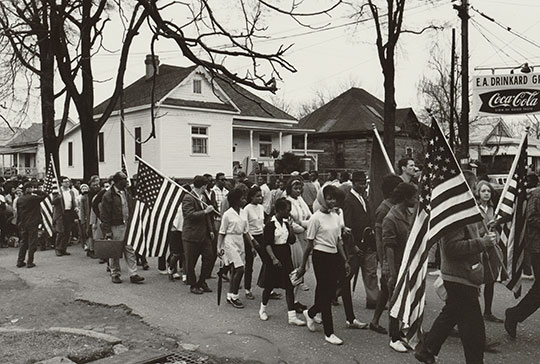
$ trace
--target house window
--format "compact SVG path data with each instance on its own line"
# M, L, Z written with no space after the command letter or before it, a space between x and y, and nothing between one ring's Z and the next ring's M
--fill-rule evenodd
M201 94L202 92L202 81L200 80L193 80L193 93L197 94Z
M26 154L24 155L25 157L25 167L31 167L31 154Z
M68 166L71 167L73 166L73 144L72 142L68 142Z
M98 156L99 162L104 162L105 160L104 140L104 133L102 132L101 131L98 135Z
M139 157L140 158L142 158L142 143L141 145L142 137L142 128L140 127L136 127L135 130L135 155Z
M192 154L208 154L208 127L194 126L191 127L192 143Z
M272 136L268 134L260 134L259 137L259 151L260 157L270 157L272 152Z

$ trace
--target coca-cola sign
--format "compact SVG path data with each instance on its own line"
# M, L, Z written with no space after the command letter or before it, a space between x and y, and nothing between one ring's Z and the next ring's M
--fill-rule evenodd
M480 108L481 112L496 114L519 114L540 112L540 102L539 98L540 92L539 90L526 89L512 89L510 90L493 91L481 94L479 96L482 101Z
M525 74L521 73L515 74L502 74L494 75L476 76L473 81L473 104L474 108L479 114L490 115L505 115L528 114L540 113L540 74L534 73Z

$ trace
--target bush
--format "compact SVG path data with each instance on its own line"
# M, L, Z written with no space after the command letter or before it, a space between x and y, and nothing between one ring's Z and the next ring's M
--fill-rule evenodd
M282 157L275 162L275 173L281 173L288 174L294 171L302 172L303 169L301 159L300 157L290 152L282 153Z

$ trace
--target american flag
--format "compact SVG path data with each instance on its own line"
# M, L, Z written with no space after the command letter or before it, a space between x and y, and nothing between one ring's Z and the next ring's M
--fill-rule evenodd
M42 220L45 229L51 238L53 235L53 215L52 194L54 191L58 191L58 182L56 177L56 173L52 157L51 157L46 173L44 183L44 191L48 196L40 203Z
M134 212L128 227L127 238L127 244L132 245L135 251L144 256L154 257L162 256L165 250L167 234L171 224L180 205L182 192L181 187L177 185L170 180L165 178L141 159L140 158L138 170L137 197Z
M425 290L427 267L427 260L430 248L445 234L472 223L482 221L482 217L473 195L455 158L437 122L433 119L431 129L431 139L428 146L424 164L423 174L419 184L419 204L417 214L407 242L396 285L391 302L391 316L403 322L408 343L414 347L419 342L425 302Z
M129 188L131 185L131 181L130 179L131 177L127 169L127 164L125 156L125 154L122 154L121 165L121 170L127 177L127 184Z
M500 236L500 245L503 251L503 263L507 269L508 278L505 281L507 288L513 291L516 298L521 295L521 278L523 270L526 224L527 194L527 183L526 179L527 171L527 149L528 141L527 134L525 134L521 143L519 151L515 158L496 210L495 216L497 220L501 219L506 222L498 226L497 229Z

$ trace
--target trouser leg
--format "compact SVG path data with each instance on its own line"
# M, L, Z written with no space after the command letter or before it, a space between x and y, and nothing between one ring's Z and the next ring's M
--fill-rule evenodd
M29 238L27 229L23 228L21 231L21 237L19 249L17 262L20 263L24 262L29 245Z
M314 317L318 312L322 312L322 316L324 331L326 336L330 336L334 333L333 326L333 321L331 309L331 303L333 298L334 298L337 286L337 273L336 269L342 261L341 262L337 254L332 254L314 251L312 257L315 274L317 281L315 304L310 309L308 313L310 317Z
M186 262L185 273L187 276L187 284L191 286L195 286L197 281L195 271L195 267L200 254L200 242L193 242L183 241L185 256Z
M363 263L361 266L362 273L362 277L366 293L366 304L370 306L374 306L376 305L379 292L377 272L377 255L376 251L367 251L364 256Z
M467 364L483 364L484 351L485 345L485 328L478 296L478 289L472 287L460 285L459 290L460 302L461 309L457 319L457 323L462 343Z
M199 286L205 283L206 278L209 277L213 268L212 249L212 243L210 239L201 242L201 255L202 257L201 272L198 283Z
M37 249L38 237L38 231L37 226L35 227L31 227L27 229L28 249L28 259L27 261L29 264L34 262L34 255Z
M514 316L518 322L522 322L530 316L537 311L540 306L540 253L530 253L530 259L531 265L534 275L535 280L532 286L528 292L518 304L518 305L510 309L510 311Z
M244 275L245 273L244 280L244 288L247 290L251 290L252 278L253 269L254 257L251 247L252 246L248 244L246 242L244 246L245 250L245 262Z

